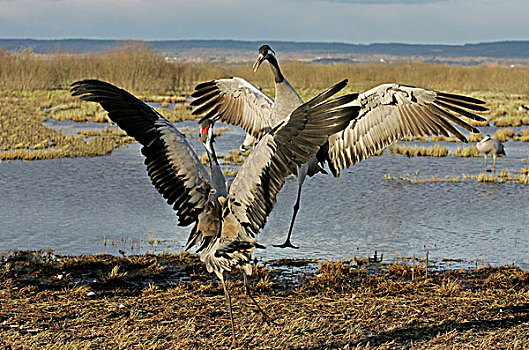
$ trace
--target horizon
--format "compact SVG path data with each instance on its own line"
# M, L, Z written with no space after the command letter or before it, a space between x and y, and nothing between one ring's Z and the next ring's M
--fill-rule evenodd
M0 40L6 40L21 41L25 40L42 41L55 41L78 40L107 41L117 41L132 42L136 41L141 42L158 42L181 41L197 41L238 42L249 43L260 42L264 43L268 42L283 43L306 44L339 44L365 46L380 44L411 45L422 46L420 45L431 46L459 46L483 44L508 43L529 43L529 39L511 39L487 41L468 42L458 43L437 43L433 42L427 43L417 43L389 41L385 42L381 41L377 42L360 43L336 41L314 41L292 40L273 40L275 39L266 40L256 39L248 40L228 38L227 39L209 38L173 39L148 39L126 38L101 38L79 37L44 38L28 37L22 37L18 38L10 37L0 37Z
M448 0L271 0L266 2L254 0L202 0L195 2L138 0L127 4L114 0L107 1L97 0L89 3L78 0L0 0L0 33L7 38L17 39L58 40L73 38L83 38L97 40L133 40L154 41L177 40L232 40L255 41L333 42L362 45L373 43L399 43L429 45L461 45L468 43L529 40L529 28L524 14L529 12L529 2L522 0L507 0L500 2L485 0L468 0L464 2Z

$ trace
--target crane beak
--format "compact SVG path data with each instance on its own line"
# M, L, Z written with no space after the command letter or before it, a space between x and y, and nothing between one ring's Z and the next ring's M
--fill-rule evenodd
M257 59L253 65L252 67L255 73L264 60L265 58L265 56L261 54L260 53Z

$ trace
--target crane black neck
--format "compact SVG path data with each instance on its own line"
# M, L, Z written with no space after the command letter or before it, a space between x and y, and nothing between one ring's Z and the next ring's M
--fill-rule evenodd
M271 68L274 75L275 81L275 83L280 83L284 81L285 80L280 70L278 62L274 55L268 55L267 60L269 61L270 65Z

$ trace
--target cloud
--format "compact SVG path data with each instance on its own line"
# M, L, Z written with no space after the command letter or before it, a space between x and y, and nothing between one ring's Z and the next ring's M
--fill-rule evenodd
M320 0L323 2L331 2L348 4L377 5L402 5L400 4L409 5L420 5L434 3L441 3L449 0Z
M174 0L90 0L0 0L0 37L24 38L81 38L136 39L227 39L250 40L325 41L357 43L390 42L421 43L458 43L518 39L529 39L525 15L529 10L529 2L525 0L504 0L500 2L491 0L310 0L198 0L194 1Z

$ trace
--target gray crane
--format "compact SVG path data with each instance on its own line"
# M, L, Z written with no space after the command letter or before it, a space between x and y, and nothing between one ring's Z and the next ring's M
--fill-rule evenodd
M200 140L205 144L210 163L210 175L205 169L183 135L172 124L153 109L129 93L108 83L96 80L85 80L72 83L71 94L83 100L98 102L108 113L109 118L141 144L147 170L153 184L177 213L181 227L194 224L187 243L187 249L197 245L201 261L205 263L208 272L214 272L222 283L229 311L234 345L236 341L231 300L224 278L226 272L236 269L242 270L246 292L267 320L266 315L250 295L246 276L251 275L251 254L257 248L265 248L254 239L259 231L263 228L275 202L276 195L284 185L286 177L309 159L327 140L329 136L345 128L358 114L358 107L341 107L354 99L356 95L346 95L328 100L346 86L346 79L297 108L281 123L264 135L241 167L228 190L214 151L212 133L214 120L202 120Z
M466 137L451 124L456 124L471 132L480 132L451 112L479 121L485 120L474 113L487 111L483 101L470 97L417 88L393 83L380 85L359 95L350 105L360 108L359 117L351 122L346 129L331 136L315 157L311 157L308 163L298 168L298 193L286 241L277 247L294 247L291 242L291 236L294 223L299 208L302 185L307 175L311 176L324 170L318 165L318 161L327 163L334 176L338 178L340 170L348 167L375 154L397 141L407 137L424 136L448 136L453 135L463 142L467 142ZM190 105L197 107L192 113L203 118L217 118L221 121L233 125L241 126L248 134L258 140L269 130L286 118L290 112L303 102L281 72L275 53L267 44L259 47L259 55L253 66L255 72L264 61L269 62L275 81L275 101L249 82L238 77L208 81L197 85L192 97L196 98Z
M490 138L490 135L486 135L481 141L477 142L476 147L480 153L484 154L485 164L485 171L491 171L487 169L487 155L492 155L493 159L493 166L492 171L495 175L495 165L497 156L505 156L506 154L504 150L503 144L498 140Z

